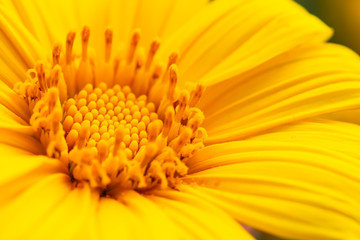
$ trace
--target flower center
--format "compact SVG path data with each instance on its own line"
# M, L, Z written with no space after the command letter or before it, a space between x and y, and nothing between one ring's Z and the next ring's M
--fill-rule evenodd
M129 189L142 191L158 187L175 187L180 178L187 174L186 160L196 151L204 146L203 142L206 132L201 126L204 116L200 109L195 107L204 89L201 85L189 86L182 90L177 87L178 74L176 65L177 53L171 54L166 68L154 60L159 46L159 40L152 41L147 57L139 46L140 32L135 31L131 39L128 53L111 61L112 30L105 30L105 59L98 61L88 56L87 52L90 29L85 26L82 33L82 55L77 57L72 51L75 33L69 33L67 37L65 57L61 58L61 45L54 45L52 63L40 63L28 71L26 80L15 85L15 91L24 97L33 113L30 120L38 138L45 148L48 156L58 159L65 163L75 184L87 182L94 188L107 192Z
M68 149L73 149L78 141L82 128L84 128L89 136L86 136L87 141L83 143L84 147L93 148L95 147L94 151L100 151L105 145L112 151L115 141L117 135L121 136L121 147L125 149L128 158L132 159L141 147L147 145L148 141L148 130L154 130L153 125L162 123L155 111L155 106L152 102L148 103L146 95L142 95L137 97L132 93L130 88L126 86L122 89L118 84L108 89L105 83L101 83L95 90L91 84L86 85L79 93L74 100L72 97L65 102L64 111L65 115L63 123L63 128L66 133L66 140ZM105 157L109 154L105 153L100 156Z

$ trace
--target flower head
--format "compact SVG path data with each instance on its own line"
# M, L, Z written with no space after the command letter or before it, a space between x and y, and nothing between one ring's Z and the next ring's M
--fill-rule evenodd
M48 2L0 1L1 57L2 62L0 92L2 137L0 147L3 155L0 185L3 195L0 199L1 238L110 239L119 236L123 238L253 239L239 223L283 237L302 239L356 239L360 234L359 155L356 150L359 143L360 128L351 121L337 121L360 107L360 63L356 54L340 46L325 43L332 31L291 1L286 0L266 1L191 1L109 1L96 3L63 1Z

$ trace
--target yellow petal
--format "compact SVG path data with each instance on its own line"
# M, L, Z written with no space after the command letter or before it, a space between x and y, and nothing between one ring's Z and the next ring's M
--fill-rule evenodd
M1 42L0 47L2 53L9 53L5 55L1 55L11 59L9 65L12 66L20 64L25 64L25 66L29 68L33 66L34 62L39 59L44 59L44 51L42 47L43 44L48 44L48 38L44 37L34 38L33 33L35 31L41 34L46 34L47 31L41 28L43 20L38 22L36 27L33 32L28 31L30 28L23 23L29 23L41 16L39 16L24 20L20 17L26 18L28 16L24 14L20 16L17 11L22 11L25 9L20 7L18 8L12 5L13 4L29 3L26 1L16 1L12 3L9 1L5 1L0 8L0 28L4 35L0 38L6 40ZM15 68L19 70L19 67ZM37 40L41 39L41 41Z
M41 154L45 154L45 150L43 145L35 138L33 133L33 129L28 126L28 127L21 126L15 125L8 125L0 123L0 142L2 145L6 145L17 148L17 149L22 150L28 151L33 154L39 155ZM7 157L11 158L11 156Z
M83 223L87 220L92 204L98 199L94 199L96 196L91 194L91 191L89 186L85 184L83 187L76 188L70 192L64 200L59 203L57 207L47 214L47 215L40 224L29 233L29 239L74 239L74 237L79 235L86 236L86 229L83 228L85 224Z
M13 161L18 160L10 164L4 163L1 165L5 168L0 171L1 175L0 182L0 189L1 193L0 200L0 205L3 205L12 201L18 196L22 194L25 190L37 182L48 176L52 174L57 173L65 172L65 170L59 163L52 160L50 161L43 161L44 157L35 158L26 158L22 161L20 161L15 157Z
M42 225L47 218L49 214L57 208L59 203L68 195L71 190L70 180L68 176L63 174L53 174L42 179L29 187L12 200L0 205L0 223L2 227L2 231L0 231L0 239L29 239L29 234L35 229ZM25 177L22 181L28 181Z
M193 18L166 41L162 50L165 56L175 49L179 49L180 53L179 68L181 76L187 81L202 81L207 84L212 84L224 79L223 75L234 67L238 70L241 64L241 72L248 70L280 54L300 45L324 41L331 35L331 31L321 22L309 14L296 4L291 1L284 0L268 1L261 0L249 1L239 0L241 1L215 1Z
M360 139L360 129L358 125L344 122L322 119L314 119L312 120L303 121L289 125L287 125L274 129L267 133L251 138L252 140L263 141L272 141L292 143L301 144L314 145L321 148L334 151L345 154L354 158L353 163L357 164L360 157L360 153L358 150Z
M0 178L0 186L4 187L19 178L23 181L30 175L37 175L41 176L52 173L57 172L64 172L65 170L63 164L59 161L49 158L45 156L38 156L34 155L30 152L14 147L2 144L0 144L1 159Z
M165 213L183 230L182 235L186 239L249 239L254 239L244 228L221 210L213 205L203 201L202 200L191 195L182 193L177 191L157 191L153 193L160 197L150 196L152 200L161 206Z
M34 138L35 133L33 128L27 124L24 120L0 104L0 143L5 144L29 151L35 154L40 154L44 153L44 148L36 138Z
M126 206L139 218L139 221L143 222L143 226L142 231L146 232L147 239L180 239L180 237L176 226L173 221L171 221L169 217L167 217L161 208L157 205L144 196L139 194L134 191L129 191L119 196L119 202L125 202Z
M22 118L23 120L28 121L30 117L30 113L29 108L27 104L24 99L17 94L9 87L4 83L0 81L0 103L18 116Z
M191 174L183 180L187 183L194 184L181 190L197 195L221 207L241 222L252 227L287 238L306 239L357 239L360 235L360 155L358 151L360 132L360 126L352 124L319 119L285 126L275 129L271 132L246 140L212 145L198 151L188 162Z
M205 93L200 105L204 110L206 116L204 125L209 135L208 143L234 140L256 135L265 130L298 120L320 115L327 113L349 109L359 106L360 100L359 90L360 84L360 63L355 55L351 52L335 45L324 45L323 47L311 48L303 48L290 52L247 73L240 75L231 82L227 81L222 84L209 87Z
M144 223L139 220L136 215L120 202L113 199L107 198L102 198L99 203L98 216L97 221L100 232L101 239L113 239L117 237L124 239L144 239L148 237L148 236L144 229L142 228Z
M82 221L82 225L78 227L78 229L75 234L71 239L79 239L96 240L101 239L100 226L101 222L99 220L98 214L100 207L99 191L95 190L96 191L91 191L90 201L91 201L88 207L85 211L86 211L86 216L84 220ZM106 222L108 221L103 220Z
M342 111L331 113L320 116L322 118L331 119L335 120L348 122L353 123L360 124L360 108L355 108L357 109L354 109Z
M250 226L273 234L278 236L287 238L304 239L356 239L360 236L358 219L354 219L353 216L342 213L335 207L329 207L322 203L313 204L306 199L303 202L299 195L298 201L288 200L280 197L264 196L253 194L243 194L230 192L192 185L193 186L182 186L181 190L217 205L226 211L237 220Z
M23 119L20 117L15 113L11 111L6 107L4 105L0 104L0 113L1 111L0 118L0 124L11 124L20 126L24 127L28 127L28 123Z
M9 10L11 6L14 10L9 13L8 14L9 21L7 25L10 26L12 25L25 27L31 31L22 31L25 33L31 32L31 33L41 44L45 49L51 49L51 41L53 40L47 27L49 23L48 21L44 21L43 14L42 15L39 8L37 5L37 1L15 1L8 4L7 8L3 10L2 15L6 15L8 10ZM22 40L16 38L11 42L16 42ZM32 50L29 46L27 51Z
M134 20L133 27L142 29L143 38L145 43L147 44L157 36L163 37L162 33L166 28L169 35L176 30L180 26L184 25L185 22L203 6L208 2L203 0L189 1L185 1L181 0L172 1L162 0L156 1L146 0L144 1L138 1L138 8Z
M159 31L159 35L163 40L172 35L176 31L183 25L192 20L190 19L199 12L209 4L209 1L205 0L177 0L172 2L171 10L167 14L167 18L166 23L162 25Z

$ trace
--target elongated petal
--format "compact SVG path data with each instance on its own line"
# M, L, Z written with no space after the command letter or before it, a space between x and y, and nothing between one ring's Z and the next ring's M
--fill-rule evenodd
M291 143L314 145L321 148L334 151L345 154L356 159L360 159L360 153L358 150L360 139L360 129L357 125L349 123L324 119L313 119L311 120L303 121L293 124L280 127L272 130L267 133L251 138L252 140L263 141L273 141ZM358 161L354 159L353 163L357 163Z
M82 235L87 230L82 227L84 227L84 223L88 217L91 206L93 204L97 201L97 198L91 194L90 188L88 185L84 185L84 187L80 188L76 188L70 192L64 200L59 203L57 207L50 212L48 214L43 220L29 235L31 239L47 239L51 238L56 239L74 239L74 236Z
M25 101L18 95L8 86L4 83L0 81L0 143L6 144L30 151L35 154L41 154L45 151L38 140L34 137L35 133L32 127L28 123L30 116L30 112L28 107Z
M0 81L0 103L18 116L22 118L23 120L28 121L30 117L30 113L29 108L24 99L22 98L17 94L9 87L7 85Z
M10 61L5 61L12 67L19 66L19 67L11 69L18 70L24 67L32 67L32 64L38 59L45 56L44 51L41 46L39 42L24 24L22 17L27 17L24 15L19 15L17 11L21 11L25 9L19 8L15 8L10 1L1 1L0 16L0 29L2 30L2 34L5 34L0 38L6 40L1 42L0 47L1 51L9 54L2 54L2 58L11 59ZM44 38L43 44L48 43L48 38ZM37 27L41 28L42 23L39 20L39 24ZM20 1L16 1L13 3L21 3ZM46 30L42 33L46 34ZM19 71L18 74L22 74ZM28 21L24 21L28 23Z
M360 127L353 124L320 119L286 126L277 129L264 135L243 141L218 144L206 147L194 156L188 163L192 173L184 180L191 185L180 189L189 193L194 194L223 208L242 223L282 237L301 239L357 239L360 235L360 177L360 157L357 151L359 145Z
M133 27L142 29L142 33L144 38L144 42L148 44L152 40L157 36L164 37L164 31L168 35L177 30L180 26L184 25L187 21L192 15L197 13L207 2L206 0L187 1L181 0L170 1L164 0L154 1L146 0L138 3L138 8L134 20Z
M20 34L24 34L29 35L28 42L32 42L37 47L32 50L37 51L40 42L43 49L39 50L37 54L31 54L34 56L44 52L50 52L54 43L59 42L64 42L67 32L73 30L80 31L84 25L88 25L93 33L90 39L90 45L94 47L97 51L102 52L104 45L104 39L103 34L106 27L110 27L114 29L114 40L117 50L119 41L126 42L129 40L131 32L136 28L141 28L143 31L143 40L146 47L153 38L169 35L186 22L191 16L208 3L206 0L186 1L168 1L164 0L156 1L145 0L145 1L106 0L101 2L81 0L77 1L52 1L36 0L34 1L4 1L3 6L4 11L0 13L6 20L7 26L15 29L13 38L10 44L14 45L15 50L19 50L18 45L24 45L26 41L15 38ZM28 64L32 62L29 53ZM77 43L75 48L78 49Z
M239 0L241 1L216 1L206 8L166 41L163 51L165 55L177 48L180 52L179 68L183 79L189 81L202 81L206 84L212 84L225 78L217 76L240 64L243 72L297 46L304 44L324 41L330 36L331 32L325 25L302 9L291 1L283 0L273 2L260 0L250 1Z
M191 195L175 191L157 191L153 193L160 197L150 196L152 200L161 206L165 213L178 225L183 229L182 236L187 239L254 239L243 227L222 211L213 205L203 201L202 200Z
M17 147L24 150L32 152L34 154L40 154L44 153L44 149L38 140L34 137L35 135L34 129L30 126L22 119L15 114L4 107L0 103L0 143L5 144L12 146Z
M209 134L208 143L212 143L240 139L256 135L265 130L298 120L333 112L354 108L360 105L360 77L358 57L348 50L335 45L325 45L320 47L297 49L244 74L240 75L231 82L227 82L207 88L200 106L205 110L206 119L204 124Z
M236 219L264 231L283 237L301 239L355 239L359 237L359 227L358 220L339 212L336 208L319 207L312 205L305 199L305 203L288 200L283 200L282 198L263 196L258 196L254 194L241 194L212 189L198 186L183 186L181 190L194 195L217 205L225 210Z
M99 205L97 221L101 239L112 239L117 236L121 237L123 239L143 239L147 237L147 235L144 230L139 230L143 228L144 223L131 211L122 203L117 201L113 199L101 199Z
M0 160L1 164L0 173L0 186L5 187L13 181L15 181L23 176L33 175L35 176L37 175L42 176L45 174L50 174L56 172L64 172L63 164L56 160L43 156L38 156L34 155L30 152L14 147L2 144L0 144L0 148L1 156ZM23 181L23 179L20 180Z
M152 239L181 239L177 228L173 221L172 222L168 216L167 217L161 208L144 196L139 194L134 191L129 191L122 194L119 198L120 202L125 202L126 206L138 217L141 222L143 222L143 227L142 231L146 233L147 238Z
M71 191L71 187L69 183L69 177L63 174L53 174L43 178L43 179L32 185L12 200L0 205L0 214L1 216L0 221L2 228L0 235L0 239L29 239L29 234L43 224L44 220L48 218L49 213L55 210L58 206ZM28 178L23 178L22 181L28 181Z
M353 109L336 112L331 113L320 116L322 118L330 119L347 122L353 123L360 124L360 107L356 107L358 108Z

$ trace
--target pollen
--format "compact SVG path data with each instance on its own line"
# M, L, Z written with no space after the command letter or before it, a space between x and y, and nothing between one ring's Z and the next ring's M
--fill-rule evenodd
M25 99L32 114L29 123L34 129L36 136L45 148L48 156L64 163L74 184L87 183L95 189L99 189L102 194L129 189L144 191L155 188L174 188L188 172L186 161L199 149L203 147L207 131L201 127L205 117L201 110L196 107L204 90L203 85L195 84L180 88L177 61L179 54L175 51L169 56L167 65L161 63L156 54L161 44L157 38L151 43L147 51L141 44L141 30L135 29L129 41L127 52L112 57L113 33L111 29L106 29L104 35L104 59L93 59L89 52L91 29L85 26L81 34L81 55L72 54L76 33L70 32L66 37L64 54L60 44L54 44L52 62L38 62L33 69L29 69L25 81L15 85L15 91Z

